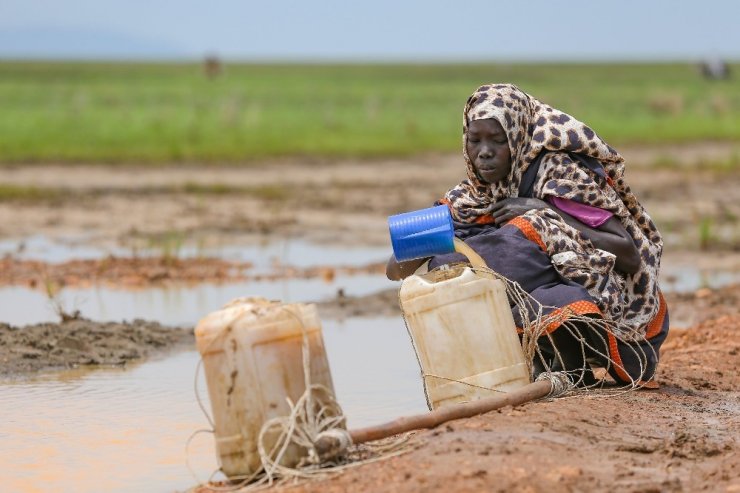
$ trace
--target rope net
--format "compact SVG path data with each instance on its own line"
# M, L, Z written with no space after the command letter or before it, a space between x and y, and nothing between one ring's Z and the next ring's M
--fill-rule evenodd
M198 374L202 365L202 357L198 364L195 377L195 392L198 403L212 429L198 430L191 435L186 444L186 463L198 485L191 489L190 493L222 492L227 493L244 493L263 490L277 484L296 484L303 480L319 479L350 468L400 455L415 448L409 442L412 433L364 444L353 444L346 430L346 418L331 389L311 382L309 341L305 325L301 317L287 306L278 307L300 324L302 335L302 360L305 390L295 403L286 397L290 412L287 416L272 418L262 425L257 442L257 447L262 467L253 474L245 476L230 476L227 481L215 481L214 477L220 470L215 471L205 483L197 478L188 461L188 448L193 438L201 433L215 433L213 420L201 402L197 386ZM341 452L328 460L321 456L316 448L319 437L333 434L344 443ZM297 447L301 458L296 465L286 465L284 459L288 451Z
M649 355L640 342L648 342L644 336L611 320L559 310L540 304L516 283L486 267L469 267L480 276L500 280L505 286L510 305L522 322L520 341L532 380L549 380L553 387L548 398L587 393L593 396L609 396L644 386L643 376L648 377L645 363ZM318 479L353 467L403 454L415 448L408 440L412 433L364 444L352 444L346 428L346 418L330 388L310 382L310 359L308 337L301 317L286 307L281 307L301 324L303 339L302 350L305 391L295 403L288 400L290 412L287 416L270 419L264 423L259 434L258 447L262 468L254 474L243 477L230 477L228 481L209 481L194 488L191 492L249 492L262 490L276 484L295 484L305 480ZM611 370L619 369L623 375L630 375L609 353L609 337L627 343L622 346L633 351L636 360L641 363L639 375L620 385L608 382L606 376ZM319 437L334 433L343 446L343 451L328 461L320 455L315 446ZM438 375L426 373L422 370L422 378L428 401L427 378L437 378L498 392L502 391ZM283 463L284 456L291 447L300 447L302 458L298 464L289 466ZM603 374L598 378L594 376L594 367L602 368ZM213 422L199 400L202 409L212 427ZM405 313L405 323L413 344ZM559 327L554 331L548 329L554 326Z
M521 345L533 380L542 374L564 373L570 376L571 384L563 393L580 393L596 389L607 390L619 392L643 387L654 376L648 373L648 361L657 361L657 355L644 334L631 327L606 318L579 314L572 310L543 305L536 300L517 283L486 267L470 267L477 275L501 281L505 286L509 303L521 322ZM626 356L640 368L628 370L622 361ZM618 381L608 376L616 373L620 376ZM621 355L613 353L618 343ZM601 395L609 395L614 392L600 392Z

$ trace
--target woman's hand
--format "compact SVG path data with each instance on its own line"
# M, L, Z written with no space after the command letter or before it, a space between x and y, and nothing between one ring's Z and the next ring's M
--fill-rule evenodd
M429 259L429 258L416 259L402 262L398 262L395 257L395 255L391 255L386 267L386 274L388 279L396 281L403 279L413 274L423 263Z
M496 202L493 206L491 213L497 225L501 226L512 219L534 209L542 209L551 207L544 201L539 199L533 198L513 197L515 198L509 198Z
M591 241L594 247L610 252L616 256L615 268L620 271L627 274L633 274L639 271L641 260L639 251L635 245L633 240L619 220L615 217L611 217L608 221L596 228L591 228L572 216L540 199L515 197L505 199L494 204L491 214L493 215L495 223L500 226L514 218L525 213L530 210L549 208L558 213L567 224L580 231L583 236Z

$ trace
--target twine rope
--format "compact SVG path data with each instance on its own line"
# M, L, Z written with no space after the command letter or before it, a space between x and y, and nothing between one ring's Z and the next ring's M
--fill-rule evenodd
M262 468L250 475L230 478L231 484L223 486L212 483L213 476L220 471L214 471L207 483L200 482L190 466L188 458L188 448L192 439L200 433L216 433L213 421L200 399L197 382L202 363L202 355L196 368L194 389L199 406L209 422L211 429L198 430L191 435L186 444L186 463L199 487L204 486L210 491L229 493L259 491L278 483L293 483L313 479L320 479L353 467L386 459L406 453L414 448L408 442L412 433L374 443L351 444L345 454L327 463L322 463L314 445L319 435L346 429L346 418L332 391L325 386L311 382L310 363L310 348L307 330L301 316L288 306L279 306L281 310L297 321L301 328L302 340L302 360L305 390L295 403L286 398L290 411L288 416L272 418L262 425L257 442ZM291 445L304 449L307 453L294 468L281 463ZM227 326L211 341L204 352L222 336L230 326ZM276 435L271 448L267 449L268 437Z
M541 379L549 379L554 388L547 397L558 397L600 389L600 395L618 395L645 385L641 378L634 378L616 361L608 353L609 342L601 333L610 333L620 341L634 343L625 345L633 354L639 365L639 376L645 375L647 369L644 363L650 354L654 357L655 353L651 345L647 345L649 352L644 350L640 342L647 342L646 338L630 327L605 318L596 318L575 313L571 310L563 311L551 306L543 305L536 300L517 283L489 268L480 266L466 266L481 276L498 280L504 284L507 297L522 322L522 333L521 344L530 375L532 374L535 358L544 369ZM589 385L585 384L585 371L579 370L557 371L552 370L556 363L562 368L567 367L559 350L547 328L554 322L560 322L558 330L564 329L579 343L582 361L586 361L589 356L598 358L599 362L605 364L607 372L613 368L621 370L630 379L627 384L612 390L603 389L604 380ZM432 409L427 386L427 377L437 378L484 390L505 393L504 391L444 376L425 372L421 373L428 408ZM407 315L401 302L399 290L399 304L406 329L412 344L419 367L423 368L416 343L409 327ZM539 343L540 337L547 337L554 352L554 360L548 361L542 352ZM593 345L580 331L578 327L589 329L599 343ZM629 334L628 338L622 334Z

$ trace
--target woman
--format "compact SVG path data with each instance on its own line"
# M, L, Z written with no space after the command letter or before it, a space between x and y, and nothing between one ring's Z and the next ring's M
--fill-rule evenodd
M559 321L547 326L548 336L538 340L546 364L568 370L581 370L581 382L591 383L586 357L608 366L609 372L618 382L652 386L660 347L668 332L667 308L658 287L658 273L663 242L659 232L624 180L623 158L582 122L535 99L512 84L482 85L466 102L463 121L463 151L468 177L437 202L449 205L455 226L455 233L479 253L493 270L517 283ZM392 257L386 271L389 278L398 279L411 275L424 261L397 262ZM458 253L430 258L429 268L465 260ZM563 329L570 318L578 320L575 331ZM518 310L513 311L519 327L523 326ZM584 316L606 323L584 323ZM553 343L562 357L555 361ZM581 351L584 340L589 350Z

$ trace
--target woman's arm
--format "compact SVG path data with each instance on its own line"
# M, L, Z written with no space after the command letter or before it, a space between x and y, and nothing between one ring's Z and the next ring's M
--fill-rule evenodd
M633 274L639 270L641 261L639 251L622 224L616 217L612 217L596 228L589 227L577 219L554 206L550 205L551 209L555 210L567 224L579 230L583 236L589 239L595 247L616 255L615 268L624 273Z
M622 272L629 274L635 274L639 269L641 260L639 252L632 239L618 219L613 216L604 223L596 228L590 227L554 205L539 199L538 198L506 198L495 205L492 212L496 224L502 225L512 219L532 209L550 208L559 214L565 222L581 232L583 236L589 239L595 247L610 252L616 256L615 267Z
M394 280L394 281L403 279L413 274L428 258L416 259L402 262L398 262L393 254L388 261L386 269L386 274L389 280Z

